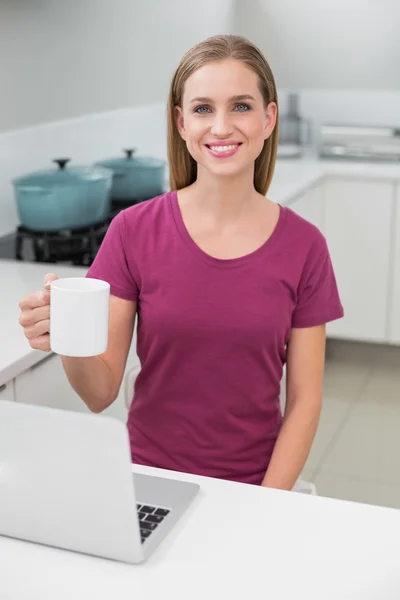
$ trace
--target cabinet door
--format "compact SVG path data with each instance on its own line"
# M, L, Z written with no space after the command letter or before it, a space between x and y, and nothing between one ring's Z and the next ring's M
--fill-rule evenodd
M308 190L299 196L290 206L291 209L305 219L313 224L324 234L324 206L323 185L317 184L316 186Z
M396 185L395 215L394 230L394 251L392 267L392 292L390 300L390 315L388 331L389 337L389 342L400 345L400 185Z
M4 384L0 385L0 400L14 401L14 382L13 380Z
M63 369L60 356L51 354L20 375L15 380L15 397L17 402L29 404L33 404L81 412L90 412L84 403L71 387Z
M345 313L345 318L328 324L327 331L328 336L345 339L376 342L386 341L387 310L389 289L389 273L394 191L393 184L388 182L348 179L333 179L326 182L325 197L325 232Z
M69 383L64 371L60 356L52 354L17 377L15 381L15 397L18 402L33 404L81 412L90 412L84 402L75 392ZM114 417L126 422L128 413L128 408L125 397L125 376L139 362L135 352L131 351L127 361L124 379L117 398L101 415Z

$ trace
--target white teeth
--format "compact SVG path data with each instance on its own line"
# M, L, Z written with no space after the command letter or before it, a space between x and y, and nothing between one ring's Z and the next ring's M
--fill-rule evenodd
M234 144L236 145L222 146L210 146L210 149L217 152L226 152L234 149L237 148L239 144Z

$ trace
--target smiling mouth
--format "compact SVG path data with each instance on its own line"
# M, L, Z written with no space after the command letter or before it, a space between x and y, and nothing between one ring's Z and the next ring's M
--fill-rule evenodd
M227 152L229 152L236 149L237 148L242 144L240 143L236 144L226 145L212 145L206 144L207 147L214 152L222 153Z

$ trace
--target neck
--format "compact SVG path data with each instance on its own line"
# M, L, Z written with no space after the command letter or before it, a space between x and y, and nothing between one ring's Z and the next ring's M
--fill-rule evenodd
M225 222L233 221L240 217L244 212L248 213L250 207L254 204L260 201L260 196L255 189L253 181L254 177L254 171L243 173L234 177L214 176L209 173L199 169L195 183L190 186L192 200L203 212L207 212L211 219L220 222Z

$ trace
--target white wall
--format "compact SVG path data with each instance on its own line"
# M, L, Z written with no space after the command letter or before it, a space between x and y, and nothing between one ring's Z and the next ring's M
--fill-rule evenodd
M304 89L299 91L299 111L302 117L308 120L311 126L312 138L311 142L314 147L319 143L319 129L322 124L333 123L356 125L393 126L400 129L400 91L354 90L328 89ZM278 89L278 98L281 115L287 112L287 90Z
M399 33L400 15L400 2L396 0L236 0L235 32L251 39L265 54L275 75L278 88L327 88L331 89L400 90L400 37Z
M50 167L53 157L70 156L74 164L89 164L98 159L119 155L123 147L137 147L139 154L166 157L166 128L165 109L170 79L182 55L193 45L210 35L232 32L234 0L143 0L0 0L0 236L11 232L18 223L11 181L13 177L32 171Z
M0 0L0 131L86 114L156 102L165 101L170 78L184 52L196 43L211 35L232 32L234 0L108 0Z

